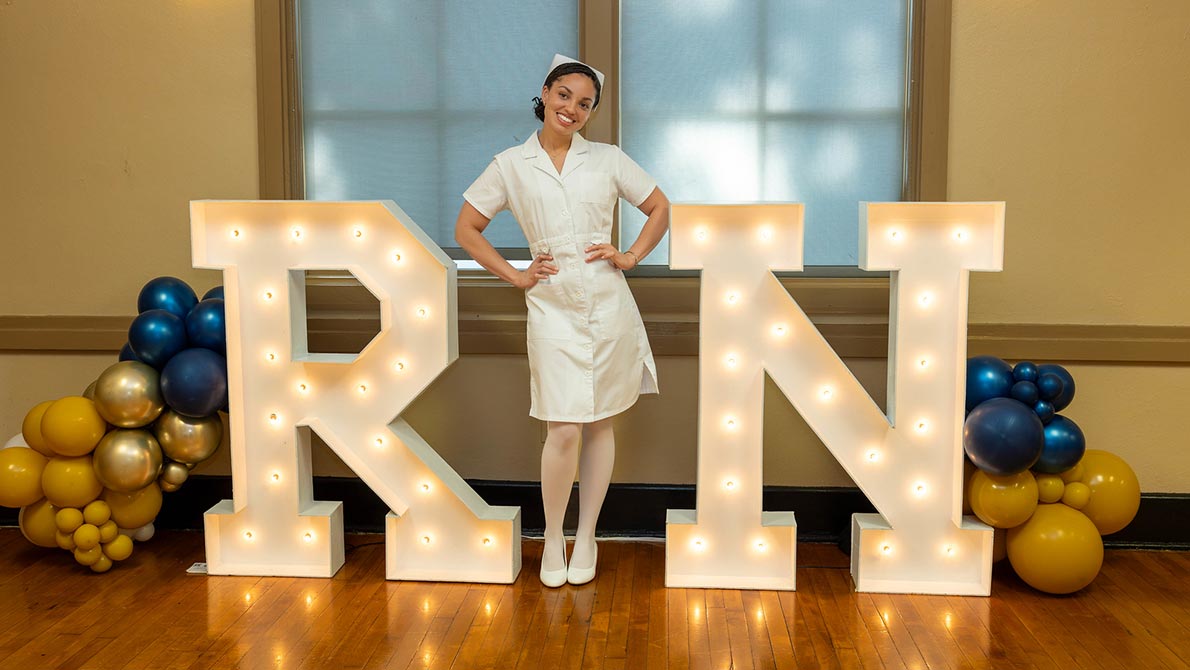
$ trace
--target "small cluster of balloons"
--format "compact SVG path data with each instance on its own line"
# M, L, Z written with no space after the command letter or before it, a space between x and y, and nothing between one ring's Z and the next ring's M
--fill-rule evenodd
M20 507L19 526L27 539L38 546L58 547L72 552L77 562L102 573L132 554L132 540L147 541L154 533L153 523L162 507L164 493L179 490L194 466L212 456L222 441L223 423L218 411L227 407L224 312L221 286L207 293L201 301L187 284L173 277L159 277L145 284L138 298L139 315L133 322L119 361L102 372L83 394L40 403L26 414L21 432L0 449L0 506Z
M995 559L1007 558L1015 571L1027 584L1043 592L1062 594L1076 592L1092 582L1102 566L1104 552L1102 536L1122 530L1136 515L1140 501L1140 486L1134 471L1119 457L1106 451L1086 449L1085 436L1075 422L1059 414L1075 397L1075 380L1063 366L1020 362L1013 366L993 356L979 356L968 359L963 446L971 467L966 484L965 509L996 529Z

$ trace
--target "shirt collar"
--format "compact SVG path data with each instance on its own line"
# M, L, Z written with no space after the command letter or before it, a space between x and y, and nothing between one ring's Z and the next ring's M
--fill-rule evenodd
M545 152L539 141L538 132L533 131L522 146L522 154L524 158L528 159ZM583 154L588 153L589 143L580 133L575 133L572 137L571 151L577 154Z

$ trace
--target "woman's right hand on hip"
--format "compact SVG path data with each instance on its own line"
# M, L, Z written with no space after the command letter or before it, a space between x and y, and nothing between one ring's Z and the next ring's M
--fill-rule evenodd
M547 254L542 254L535 257L530 266L519 274L518 280L515 285L518 287L526 290L535 286L538 282L547 279L549 276L558 274L558 269L552 262L554 256Z

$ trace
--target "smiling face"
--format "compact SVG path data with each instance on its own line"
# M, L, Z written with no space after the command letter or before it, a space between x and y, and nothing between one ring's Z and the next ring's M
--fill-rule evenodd
M543 87L541 96L544 107L544 125L558 134L569 135L579 131L588 121L595 102L596 91L594 82L584 74L572 73L556 78L549 87Z

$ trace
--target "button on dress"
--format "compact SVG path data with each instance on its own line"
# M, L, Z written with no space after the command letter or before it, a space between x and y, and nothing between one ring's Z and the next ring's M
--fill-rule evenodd
M465 200L488 218L509 208L523 230L533 256L550 253L559 272L526 291L528 354L530 369L531 417L546 421L588 423L618 414L632 406L641 393L658 393L656 367L640 314L622 272L603 260L587 263L584 249L593 244L610 243L613 209L621 196L637 207L656 187L655 181L615 145L591 142L575 133L561 173L556 169L533 132L524 144L499 153L475 182L464 193Z

